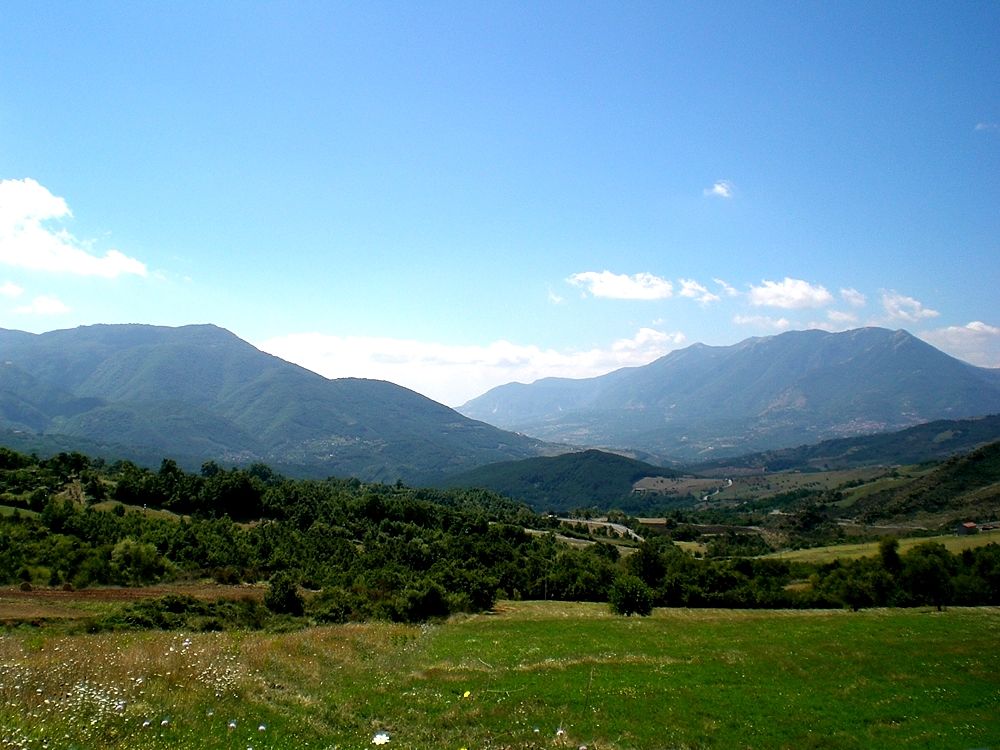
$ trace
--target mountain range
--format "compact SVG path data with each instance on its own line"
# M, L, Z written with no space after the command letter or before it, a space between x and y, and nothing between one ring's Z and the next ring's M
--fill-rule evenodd
M226 330L208 324L173 328L143 325L97 325L37 334L0 329L0 428L17 446L51 439L62 451L71 446L90 454L134 458L153 465L166 456L194 468L207 460L244 464L260 460L292 476L354 476L365 480L421 482L488 463L534 456L547 451L539 441L475 421L412 391L384 381L347 378L331 380L262 352Z
M931 420L974 417L1000 412L1000 370L976 367L949 356L904 331L871 327L836 333L815 330L787 332L776 336L749 339L731 346L691 345L641 367L627 368L590 379L547 378L528 385L514 383L498 387L458 408L464 415L544 440L583 446L628 449L655 463L689 463L836 438L900 429Z
M695 475L724 476L749 470L756 472L837 470L871 466L893 466L941 461L970 452L992 442L1000 441L1000 413L983 417L958 420L936 420L898 431L827 440L815 443L714 460L686 466L685 470Z
M833 334L819 331L792 332L718 348L697 344L645 365L586 380L546 379L531 385L510 384L490 391L456 411L390 382L349 378L331 380L267 354L218 326L97 325L39 334L0 329L0 443L43 453L70 450L155 465L166 456L191 469L210 459L227 465L263 462L290 476L354 476L364 480L430 485L488 464L565 453L568 445L614 448L652 464L673 466L815 442L828 438L887 431L929 421L1000 413L1000 371L975 367L948 356L903 331L869 328Z

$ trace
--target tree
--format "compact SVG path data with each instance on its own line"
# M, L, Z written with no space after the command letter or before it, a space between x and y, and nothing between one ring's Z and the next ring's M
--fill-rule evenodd
M629 572L639 578L649 586L658 586L662 580L666 571L666 565L665 556L673 553L676 549L670 540L660 537L653 537L640 545L633 554L626 558L626 567Z
M890 536L886 536L881 539L879 543L879 553L882 566L890 575L896 576L902 571L902 561L898 552L899 544L897 539Z
M949 602L953 594L952 576L956 567L955 559L942 544L934 542L924 542L911 549L903 558L902 587L914 602L935 605L939 611Z
M653 592L641 579L633 575L622 575L615 580L611 587L608 598L613 612L617 614L628 616L635 614L645 616L652 614L653 604Z
M304 611L304 602L298 591L296 583L287 572L282 571L277 573L271 578L268 590L264 596L264 605L273 612L280 614L302 615Z

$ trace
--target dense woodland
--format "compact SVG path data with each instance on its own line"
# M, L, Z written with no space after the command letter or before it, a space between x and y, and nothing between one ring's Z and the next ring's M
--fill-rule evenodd
M900 555L894 540L883 540L880 556L819 566L758 557L737 537L720 537L708 558L695 558L663 536L652 537L627 552L606 540L575 548L557 539L558 521L494 493L468 489L434 490L342 480L288 480L262 465L230 470L208 461L197 474L186 472L167 459L156 472L128 462L107 463L70 452L45 459L0 449L0 583L51 587L140 586L160 582L212 578L222 583L271 582L264 607L229 603L218 607L177 599L161 605L133 605L118 624L164 627L176 624L261 626L272 612L316 621L383 619L414 622L462 611L485 611L501 598L609 601L621 613L643 613L653 606L790 607L839 607L1000 604L1000 546L993 544L954 555L938 544L926 543Z

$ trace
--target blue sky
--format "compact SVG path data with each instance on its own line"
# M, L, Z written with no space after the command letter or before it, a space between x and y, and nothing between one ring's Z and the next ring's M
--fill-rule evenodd
M0 327L38 332L95 323L219 324L261 348L327 375L386 378L454 406L498 384L553 375L580 377L647 362L696 341L719 345L791 329L878 325L905 329L976 365L1000 367L1000 4L993 2L547 3L21 2L5 2L0 23Z

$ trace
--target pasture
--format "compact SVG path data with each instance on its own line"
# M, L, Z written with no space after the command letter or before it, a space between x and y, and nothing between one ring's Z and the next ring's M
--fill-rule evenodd
M996 745L1000 732L1000 613L997 609L813 611L658 610L649 618L612 617L604 605L548 602L502 602L493 613L420 626L378 623L312 627L285 633L243 632L131 632L88 634L59 627L9 627L0 641L0 748L367 748L580 748L616 750L647 748L838 748L900 747L969 748Z
M862 494L887 487L918 475L917 470L880 467L860 467L849 469L811 472L789 471L749 474L737 472L730 475L709 478L689 476L673 478L661 477L644 478L635 484L635 488L651 495L660 494L666 497L688 497L695 503L707 503L711 507L723 507L748 501L754 501L801 490L826 491L848 487L849 499L844 501L845 507L856 501Z

